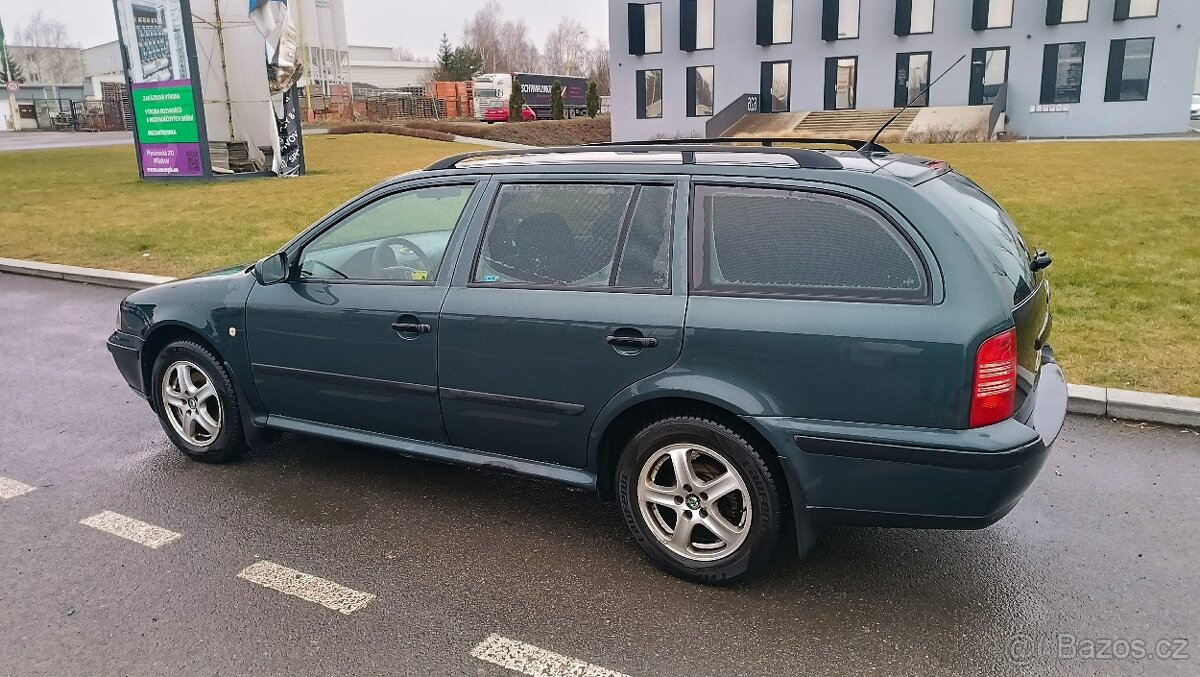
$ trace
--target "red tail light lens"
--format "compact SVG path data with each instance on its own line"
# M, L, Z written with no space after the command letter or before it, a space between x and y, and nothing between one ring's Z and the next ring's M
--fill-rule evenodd
M977 355L970 413L970 427L975 428L993 424L1011 417L1014 411L1017 371L1016 336L1015 329L1010 329L985 341L980 347Z

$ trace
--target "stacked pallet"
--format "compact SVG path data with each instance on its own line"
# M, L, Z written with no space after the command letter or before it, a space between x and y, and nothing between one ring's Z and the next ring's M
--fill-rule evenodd
M380 119L417 118L431 118L438 119L446 117L446 106L444 101L431 97L402 90L398 91L378 92L364 96L365 109L369 117ZM422 91L421 88L405 88Z

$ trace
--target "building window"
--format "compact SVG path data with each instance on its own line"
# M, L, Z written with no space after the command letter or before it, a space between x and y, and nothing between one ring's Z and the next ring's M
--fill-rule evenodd
M793 0L757 0L757 44L764 46L776 44L784 44L792 42Z
M825 74L826 78L825 89L825 110L847 110L856 108L857 65L858 57L831 57L826 60Z
M898 108L908 105L916 107L925 107L929 105L928 92L923 92L929 84L930 76L931 52L897 54L896 74L897 73L894 105Z
M1045 45L1040 104L1059 104L1080 103L1084 65L1085 42L1051 44Z
M1115 5L1114 20L1119 21L1135 18L1141 18L1156 17L1158 13L1159 0L1117 0Z
M761 69L761 77L760 88L761 100L765 105L763 112L786 112L790 110L790 85L791 61L780 61L778 62L763 62Z
M1154 44L1154 38L1140 38L1136 39L1113 40L1110 45L1109 65L1105 96L1105 102L1126 101L1143 101L1148 100L1149 82Z
M972 29L978 31L990 29L1007 28L1012 27L1013 7L1013 0L973 0L972 23Z
M714 45L715 11L715 0L681 0L681 10L680 47L683 52L712 49Z
M854 39L859 37L860 0L823 0L823 11L822 34L824 40L829 41L844 39Z
M714 66L698 66L687 68L687 116L692 117L706 117L714 114Z
M900 36L932 33L934 22L934 0L896 0L896 11L895 34Z
M637 117L641 119L661 118L663 113L662 109L663 97L662 69L640 70L636 72Z
M1046 25L1053 25L1086 22L1089 14L1089 0L1047 0Z
M972 51L971 72L969 99L969 105L990 105L995 102L1002 87L1007 83L1008 73L1009 47L999 47L997 48L977 48Z
M661 35L662 19L661 3L628 5L628 13L629 51L631 55L641 55L662 53L662 40Z

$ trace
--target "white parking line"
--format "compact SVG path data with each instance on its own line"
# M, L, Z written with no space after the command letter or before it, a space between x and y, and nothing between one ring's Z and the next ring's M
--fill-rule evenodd
M23 483L9 478L0 476L0 499L9 499L34 491L35 487Z
M320 605L347 615L363 608L377 596L373 594L357 591L333 582L292 569L266 560L262 560L251 565L239 573L238 577L259 585Z
M473 657L522 674L534 677L629 677L621 673L552 652L521 642L493 634L470 651Z
M156 550L181 538L181 534L110 511L105 511L84 519L80 523L143 545Z

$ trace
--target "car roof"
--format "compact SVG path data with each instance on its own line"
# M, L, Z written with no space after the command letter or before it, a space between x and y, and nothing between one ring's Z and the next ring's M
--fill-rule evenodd
M881 146L867 142L834 140L830 143L859 144L859 150L848 151L769 145L757 147L737 144L723 138L724 143L690 142L650 142L562 147L513 149L465 153L444 158L427 167L425 171L464 170L475 172L516 168L546 167L558 171L578 171L603 167L604 171L620 171L620 165L642 173L654 173L655 168L674 174L695 173L702 166L705 174L741 174L747 168L788 168L818 170L842 170L881 176L916 186L949 170L948 163L921 157L891 152Z

